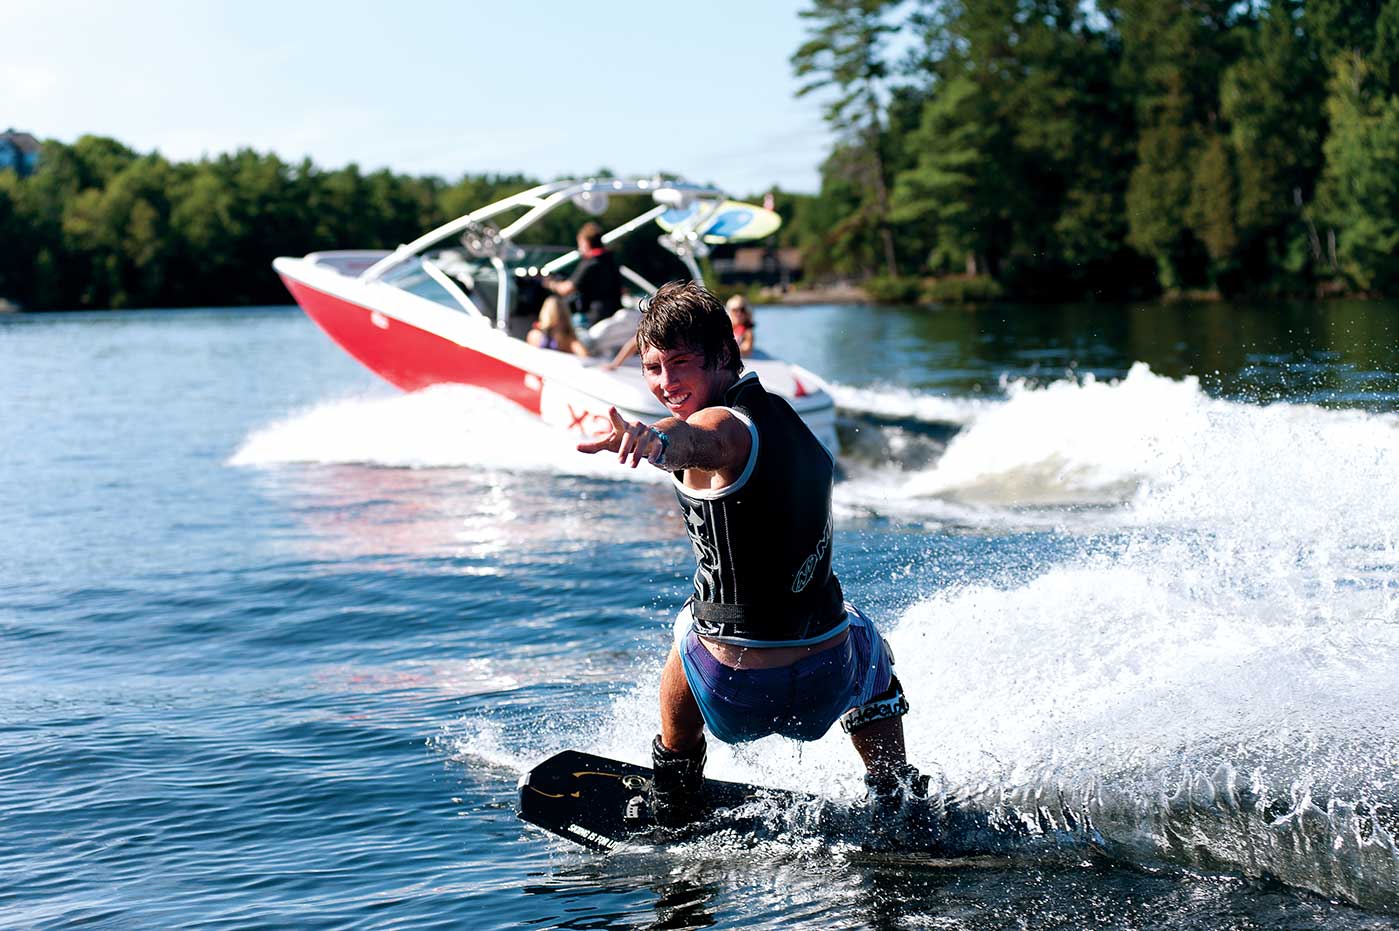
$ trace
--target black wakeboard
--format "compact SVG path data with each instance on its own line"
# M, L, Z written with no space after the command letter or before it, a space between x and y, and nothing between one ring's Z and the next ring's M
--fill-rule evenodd
M524 775L519 782L519 818L594 851L623 847L665 845L727 831L753 839L804 834L924 858L940 858L1002 853L1025 836L1014 824L993 826L986 814L965 809L949 809L935 826L915 837L904 835L891 850L887 837L870 837L870 813L860 804L843 803L809 794L710 779L705 780L706 816L680 830L658 828L651 819L646 800L653 773L649 768L568 749L551 757Z
M606 850L620 845L666 843L683 837L691 838L725 828L752 829L752 819L762 813L786 810L801 804L818 805L823 803L814 796L711 779L705 779L705 800L710 814L682 831L667 831L656 827L645 803L653 773L649 768L568 749L549 758L524 775L519 782L519 818L560 836L594 850Z

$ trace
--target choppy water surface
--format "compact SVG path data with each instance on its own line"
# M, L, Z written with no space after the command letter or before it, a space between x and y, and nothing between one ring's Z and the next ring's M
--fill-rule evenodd
M914 762L985 805L1008 806L1046 838L1011 857L936 868L876 861L818 836L701 844L670 852L584 853L519 824L512 811L516 779L533 763L567 746L643 761L656 723L654 688L692 559L658 477L573 453L570 442L491 396L455 386L405 396L375 382L292 309L28 316L0 320L0 640L0 922L8 926L394 926L630 928L1390 927L1399 913L1399 783L1399 354L1395 305L1335 304L1318 307L1050 308L924 311L829 307L761 311L760 341L830 379L844 412L836 560L844 585L889 636L914 705L907 720ZM711 774L853 798L861 790L854 751L839 733L804 747L775 738L739 749L712 745ZM1097 848L1066 842L1089 825L1103 838Z

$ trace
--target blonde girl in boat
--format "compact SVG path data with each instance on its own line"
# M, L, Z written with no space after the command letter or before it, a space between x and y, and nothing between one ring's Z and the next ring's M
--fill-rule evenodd
M556 296L549 296L543 303L538 320L526 336L526 342L536 347L572 353L581 357L588 357L590 354L587 348L578 338L568 312L562 300Z

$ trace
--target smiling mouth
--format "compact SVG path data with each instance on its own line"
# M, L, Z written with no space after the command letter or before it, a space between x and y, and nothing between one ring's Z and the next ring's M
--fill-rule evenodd
M691 393L688 392L681 395L667 395L663 398L665 405L673 410L680 408L691 398Z

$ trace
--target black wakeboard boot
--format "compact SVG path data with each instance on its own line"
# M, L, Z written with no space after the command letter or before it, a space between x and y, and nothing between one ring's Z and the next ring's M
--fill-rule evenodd
M940 831L942 799L930 794L930 777L922 774L910 764L902 763L894 767L866 774L865 778L870 816L871 844L877 847L911 847L919 849L931 849L937 845Z
M706 814L703 771L706 757L706 743L703 735L693 748L685 751L670 751L662 742L658 734L653 742L652 753L654 775L651 785L649 802L652 817L657 826L670 829L679 828L699 820Z

